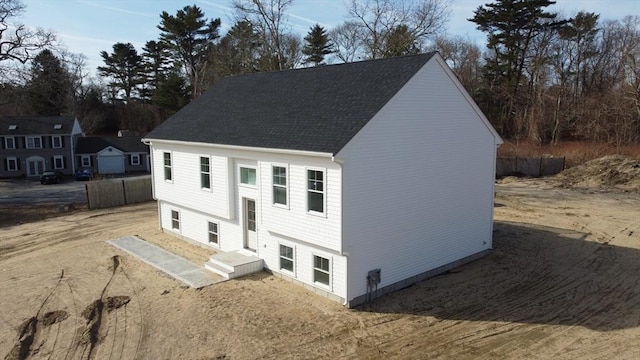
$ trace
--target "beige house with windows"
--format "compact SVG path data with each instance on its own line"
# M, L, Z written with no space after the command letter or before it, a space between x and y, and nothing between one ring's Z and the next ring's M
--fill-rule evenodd
M158 203L159 221L163 231L219 250L205 267L228 278L250 271L235 265L244 255L256 271L265 268L281 277L328 298L352 306L412 284L486 254L492 248L492 222L496 151L501 139L438 53L309 68L225 77L142 139L150 145L154 196Z
M76 168L74 151L77 139L83 135L78 120L74 117L42 117L29 116L25 117L0 117L0 160L3 164L0 168L0 178L19 177L28 177L32 178L39 177L45 170L57 170L66 175L72 175Z

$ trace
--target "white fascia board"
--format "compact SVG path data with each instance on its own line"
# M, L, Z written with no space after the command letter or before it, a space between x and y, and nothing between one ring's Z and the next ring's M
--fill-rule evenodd
M275 153L297 155L331 158L332 158L334 154L330 153L309 151L300 150L284 149L269 148L253 147L230 145L183 141L147 138L143 138L142 142L148 145L152 146L156 143L163 144L191 146L199 146L223 149L236 150L240 150L258 152Z

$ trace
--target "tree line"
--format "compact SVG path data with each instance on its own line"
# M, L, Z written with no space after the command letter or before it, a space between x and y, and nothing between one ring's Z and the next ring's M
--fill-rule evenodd
M548 0L498 0L478 7L468 18L487 36L484 48L466 38L445 34L450 9L444 0L348 0L344 22L330 30L316 24L303 36L292 31L286 15L295 0L230 0L236 20L225 34L221 34L221 19L208 19L198 5L186 6L172 14L164 10L159 16L159 38L147 41L140 52L129 42L119 42L99 53L104 64L97 68L98 79L89 78L82 55L71 54L56 46L55 35L39 29L33 30L13 21L26 9L20 0L0 0L0 73L4 79L0 85L0 115L74 115L80 118L86 132L107 133L126 128L143 135L225 76L416 54L431 51L439 51L464 86L503 137L514 141L531 140L541 143L556 143L563 140L583 140L625 144L640 142L640 16L628 16L622 19L602 20L598 14L584 11L567 17L547 10L556 2Z

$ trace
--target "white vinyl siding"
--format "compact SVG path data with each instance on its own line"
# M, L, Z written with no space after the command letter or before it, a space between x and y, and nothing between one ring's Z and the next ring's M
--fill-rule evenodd
M169 152L164 152L163 154L164 174L164 180L167 181L171 182L173 180L172 165L172 160L171 153Z
M367 292L365 278L368 271L380 268L382 281L378 287L385 286L491 248L492 238L493 186L495 174L496 138L460 90L442 69L438 61L430 61L390 101L337 156L343 163L343 216L345 248L355 250L349 260L349 299ZM411 169L411 176L401 176L407 169Z
M30 136L25 138L26 146L26 148L31 149L38 149L42 148L42 138L39 136Z
M272 179L273 183L272 187L273 195L272 200L273 204L277 205L281 205L286 207L288 203L287 172L287 168L284 166L272 166Z
M16 148L15 143L15 138L13 137L6 137L4 138L5 144L5 149L14 149Z

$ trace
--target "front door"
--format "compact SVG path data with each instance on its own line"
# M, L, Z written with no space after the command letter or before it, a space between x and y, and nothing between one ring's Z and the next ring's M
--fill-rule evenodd
M27 159L27 176L32 177L41 176L44 171L44 160L39 157L35 157L37 158L33 158Z
M242 198L244 199L244 233L245 240L244 244L244 248L255 252L257 248L256 216L256 205L255 200L246 198Z

